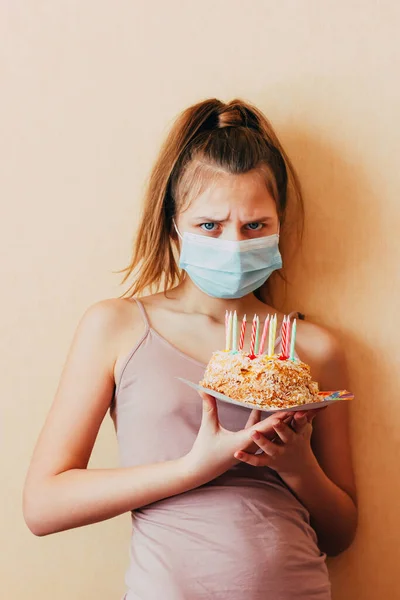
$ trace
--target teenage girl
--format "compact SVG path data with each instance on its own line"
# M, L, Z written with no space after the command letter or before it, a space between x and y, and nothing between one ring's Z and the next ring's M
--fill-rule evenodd
M258 411L223 403L189 389L178 377L198 382L213 351L223 346L225 310L236 310L238 314L265 316L277 312L279 328L283 315L259 299L261 287L282 265L278 239L287 213L288 190L301 199L297 177L268 120L256 107L237 99L227 104L211 98L186 109L176 120L152 171L133 256L125 278L133 274L133 285L124 297L97 302L85 312L75 334L53 404L34 451L24 490L24 516L31 531L39 536L94 523L131 511L133 523L126 600L193 600L200 599L243 600L328 600L331 592L325 557L338 554L349 546L355 534L357 516L355 488L350 455L346 402L317 411L285 413L261 419ZM342 350L332 335L320 327L300 320L296 345L300 358L308 363L322 391L347 388ZM120 450L121 469L86 469L101 424L108 409L114 421ZM150 296L142 293L155 288L162 290Z

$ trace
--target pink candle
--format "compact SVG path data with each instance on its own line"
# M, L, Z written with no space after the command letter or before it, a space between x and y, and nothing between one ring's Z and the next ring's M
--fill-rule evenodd
M287 334L285 350L285 357L288 358L289 358L290 354L290 344L291 330L291 326L290 317L288 317L287 320Z
M259 352L259 354L263 354L265 343L268 331L270 316L268 315L265 320L264 326L260 343Z
M251 339L250 350L250 355L253 356L254 356L255 343L256 339L257 323L257 317L255 314L253 319L252 326Z
M287 318L285 315L284 317L281 328L281 356L284 357L286 356L287 340L288 335L287 326Z
M243 350L244 343L244 339L246 327L246 315L244 315L241 326L241 330L240 335L239 345L238 349L241 350Z

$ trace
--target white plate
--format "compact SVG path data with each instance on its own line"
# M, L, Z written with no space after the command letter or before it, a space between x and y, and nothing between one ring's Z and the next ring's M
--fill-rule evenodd
M196 390L204 392L224 402L240 406L244 406L251 409L256 408L264 412L272 413L281 411L288 412L305 411L318 408L321 408L339 401L350 400L354 398L352 394L344 390L336 392L323 392L324 398L321 402L316 402L299 405L288 408L268 408L260 406L255 403L243 402L232 399L227 396L220 393L201 386L183 378L178 377L179 380Z

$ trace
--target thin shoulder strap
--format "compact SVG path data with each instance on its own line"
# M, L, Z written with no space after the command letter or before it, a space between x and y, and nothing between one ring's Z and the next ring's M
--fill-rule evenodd
M133 298L137 305L141 314L142 318L146 328L146 332L150 329L150 325L148 317L145 309L143 303L136 298Z

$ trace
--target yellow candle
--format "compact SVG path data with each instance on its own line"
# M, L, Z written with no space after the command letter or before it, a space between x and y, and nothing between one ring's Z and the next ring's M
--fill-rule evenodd
M259 351L259 335L260 323L259 316L257 316L256 329L255 347L254 354L257 355L258 355Z
M229 313L227 326L226 335L226 351L228 351L231 349L232 331L232 322L233 318L232 316L232 312L230 311Z
M232 349L233 351L237 351L237 329L238 325L237 318L237 313L238 312L234 311L233 320L233 328L232 345Z
M268 339L268 356L272 356L273 352L273 343L272 341L273 337L274 321L274 317L272 317L270 321Z
M296 319L294 319L292 327L291 338L290 357L290 358L293 362L295 359L295 353L296 333Z
M277 322L277 318L276 313L273 318L272 328L272 332L271 351L271 355L274 355L275 353L275 344L276 338Z

